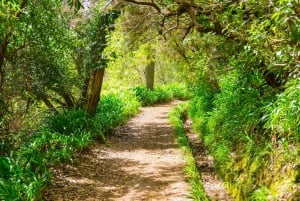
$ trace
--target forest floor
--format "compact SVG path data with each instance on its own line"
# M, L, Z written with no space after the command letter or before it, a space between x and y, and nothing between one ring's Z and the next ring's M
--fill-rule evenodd
M46 188L43 193L43 200L50 201L70 200L101 201L155 201L188 201L192 200L189 196L191 188L184 173L184 169L185 161L176 143L172 128L169 124L167 119L168 111L179 102L176 101L171 103L142 108L140 113L123 126L118 129L116 133L108 137L108 145L98 142L86 151L76 155L73 164L63 164L50 170L53 175L51 185ZM202 161L199 165L204 167L209 176L202 177L209 182L206 189L211 192L208 194L212 200L230 200L226 194L223 186L219 181L215 182L217 176L213 173L213 168L206 168ZM201 152L206 153L203 147L199 147ZM211 165L212 161L208 160L205 164ZM200 157L200 161L207 160L207 158Z

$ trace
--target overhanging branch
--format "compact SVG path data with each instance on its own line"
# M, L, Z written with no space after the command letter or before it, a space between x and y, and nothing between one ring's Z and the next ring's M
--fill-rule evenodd
M161 13L161 9L156 3L152 2L147 2L132 0L124 0L127 2L133 3L135 4L148 6L153 7L156 11L157 9L157 12Z

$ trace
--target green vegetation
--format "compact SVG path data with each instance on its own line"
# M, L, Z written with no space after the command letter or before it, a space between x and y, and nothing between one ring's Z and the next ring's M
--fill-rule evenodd
M115 126L120 124L136 113L141 105L151 105L168 101L174 98L184 99L191 98L189 112L195 128L215 159L217 168L236 200L300 200L299 186L300 182L300 70L300 4L299 0L226 1L220 0L137 1L127 0L116 3L99 1L61 0L9 0L0 2L0 166L0 200L29 200L38 199L40 190L50 179L48 167L63 161L71 161L74 151L82 150L95 139L99 138L105 141L105 133L110 133Z
M83 110L77 109L67 110L63 110L57 113L53 113L46 116L41 127L36 131L32 133L27 133L28 137L22 134L22 138L26 140L18 144L14 150L11 150L10 155L0 157L0 200L30 200L41 199L41 189L51 181L51 175L49 171L49 167L64 162L72 162L74 153L82 151L92 144L94 140L99 139L105 141L105 135L110 134L114 128L123 123L138 112L142 102L139 102L132 90L116 94L112 93L103 96L97 108L97 112L95 116L91 117ZM160 96L170 95L169 99L163 99L164 102L169 101L173 98L170 94L170 90L164 90L160 88ZM178 93L183 94L187 92L181 91L182 87L171 86L176 89Z
M82 151L90 145L94 139L100 138L104 140L104 134L110 132L111 129L119 125L138 112L140 105L133 96L125 96L121 98L114 95L105 95L99 104L96 116L92 118L83 110L65 110L53 115L49 115L45 120L45 122L39 130L34 132L25 142L20 143L19 147L11 152L9 156L0 158L1 173L0 178L0 200L33 200L40 198L42 188L52 179L49 170L50 166L63 162L72 162L73 153Z
M183 104L177 105L169 114L169 121L171 124L174 130L176 136L177 142L179 145L183 153L184 157L186 161L186 165L185 170L192 188L191 192L191 196L193 200L202 201L207 201L209 200L205 192L202 182L201 178L201 174L198 169L197 165L193 156L193 154L188 141L187 137L185 136L184 123L185 116L187 115L188 106L187 102Z
M239 200L264 200L277 199L280 197L289 196L288 199L298 199L296 175L299 174L295 168L299 162L299 91L293 89L300 86L298 82L287 83L285 91L279 95L270 94L271 89L267 86L256 89L249 86L259 83L263 83L262 77L257 74L252 74L244 75L237 71L227 73L220 81L220 92L216 92L204 85L195 92L196 96L191 100L189 112L193 120L195 129L200 132L200 137L205 143L208 148L215 159L216 166L219 172L227 183L233 195ZM282 170L286 173L281 174Z
M191 97L191 92L183 85L173 83L173 84L165 86L160 86L156 87L151 91L144 87L140 86L133 88L133 92L134 91L137 98L142 104L144 106L154 105L156 103L163 103L168 102L175 98L175 99L182 100L186 100Z

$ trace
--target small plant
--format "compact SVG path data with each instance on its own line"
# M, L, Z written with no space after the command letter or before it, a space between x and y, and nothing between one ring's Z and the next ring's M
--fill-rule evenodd
M254 201L266 201L270 200L270 196L271 198L270 194L271 194L269 190L267 189L269 188L264 187L260 187L260 188L254 191L251 197L251 200Z

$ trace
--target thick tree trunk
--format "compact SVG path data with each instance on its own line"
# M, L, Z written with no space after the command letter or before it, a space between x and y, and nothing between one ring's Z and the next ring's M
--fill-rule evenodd
M154 86L154 79L155 67L155 63L156 62L152 61L146 66L145 72L146 86L147 89L152 90L153 90Z
M106 69L102 68L98 70L94 70L90 73L90 77L87 92L86 100L85 105L85 109L90 116L95 116L96 112L96 109L100 99L100 94L103 81L104 74L105 70Z

